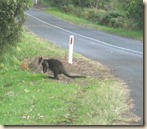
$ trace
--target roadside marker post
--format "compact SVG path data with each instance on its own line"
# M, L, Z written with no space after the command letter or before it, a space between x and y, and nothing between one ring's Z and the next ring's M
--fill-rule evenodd
M71 64L72 64L73 54L73 49L74 39L74 35L70 35L69 42L69 52L68 63Z
M35 0L35 3L38 4L38 0Z

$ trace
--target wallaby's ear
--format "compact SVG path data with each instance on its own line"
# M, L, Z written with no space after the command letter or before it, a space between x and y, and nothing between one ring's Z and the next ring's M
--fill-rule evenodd
M38 57L40 60L44 58L41 57Z
M38 64L38 65L42 62L43 58L41 57L39 57Z

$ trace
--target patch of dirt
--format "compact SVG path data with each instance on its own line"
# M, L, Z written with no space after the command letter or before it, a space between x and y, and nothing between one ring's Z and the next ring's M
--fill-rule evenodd
M91 60L80 59L74 58L72 64L68 64L68 62L66 58L59 58L57 57L56 59L60 60L63 64L68 74L69 73L71 75L83 75L87 77L85 78L95 78L99 80L104 80L112 78L112 75L110 75L110 71L108 69L104 69L102 65L96 62L90 61ZM23 63L22 62L21 66L20 66L22 70L28 70L28 69L35 73L39 73L44 74L42 70L42 66L40 65L38 65L38 58L40 57L35 57L30 59L25 59ZM66 83L70 83L74 82L79 79L76 79L72 79L62 74L59 75L59 80L56 81L58 81ZM52 71L49 70L47 73L45 73L46 76L53 77L53 75ZM45 59L49 59L53 57L51 57L42 57ZM80 79L80 80L84 80L82 79Z
M140 119L141 121L141 118L137 116L137 115L132 112L128 112L122 115L123 119L119 121L116 122L116 125L137 125L137 123Z

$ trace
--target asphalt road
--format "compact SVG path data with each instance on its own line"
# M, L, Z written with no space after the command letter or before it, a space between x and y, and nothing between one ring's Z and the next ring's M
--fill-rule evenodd
M64 48L69 48L69 37L70 35L74 35L75 39L74 40L74 51L79 53L89 58L102 63L102 64L106 66L111 70L113 74L123 80L127 83L128 87L131 91L131 97L134 101L135 107L134 105L133 112L137 115L142 119L136 124L141 125L142 125L144 120L143 115L143 43L140 41L130 39L110 34L96 30L85 27L83 27L70 23L61 20L45 13L35 9L30 9L32 10L27 11L28 21L27 19L26 25L30 30L38 35L43 38L47 39L52 42L59 45Z

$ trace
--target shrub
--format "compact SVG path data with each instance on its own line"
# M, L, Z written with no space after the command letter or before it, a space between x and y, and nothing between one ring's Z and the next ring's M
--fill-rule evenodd
M25 19L24 11L30 7L31 5L31 0L12 0L1 0L0 3L0 44L1 52L8 46L13 45L19 38L20 37L22 24L24 23Z
M82 15L87 19L91 20L92 21L96 21L94 20L97 14L97 13L96 9L91 8L93 9L87 9L89 8L85 9L85 14Z
M120 12L109 11L111 12L106 12L102 14L101 13L100 11L98 14L99 18L96 20L98 20L98 24L104 25L112 27L117 28L123 27L123 21L125 20L125 16L124 15L119 13Z
M66 13L72 13L74 9L74 6L72 5L63 5L65 6L61 6L60 9Z

